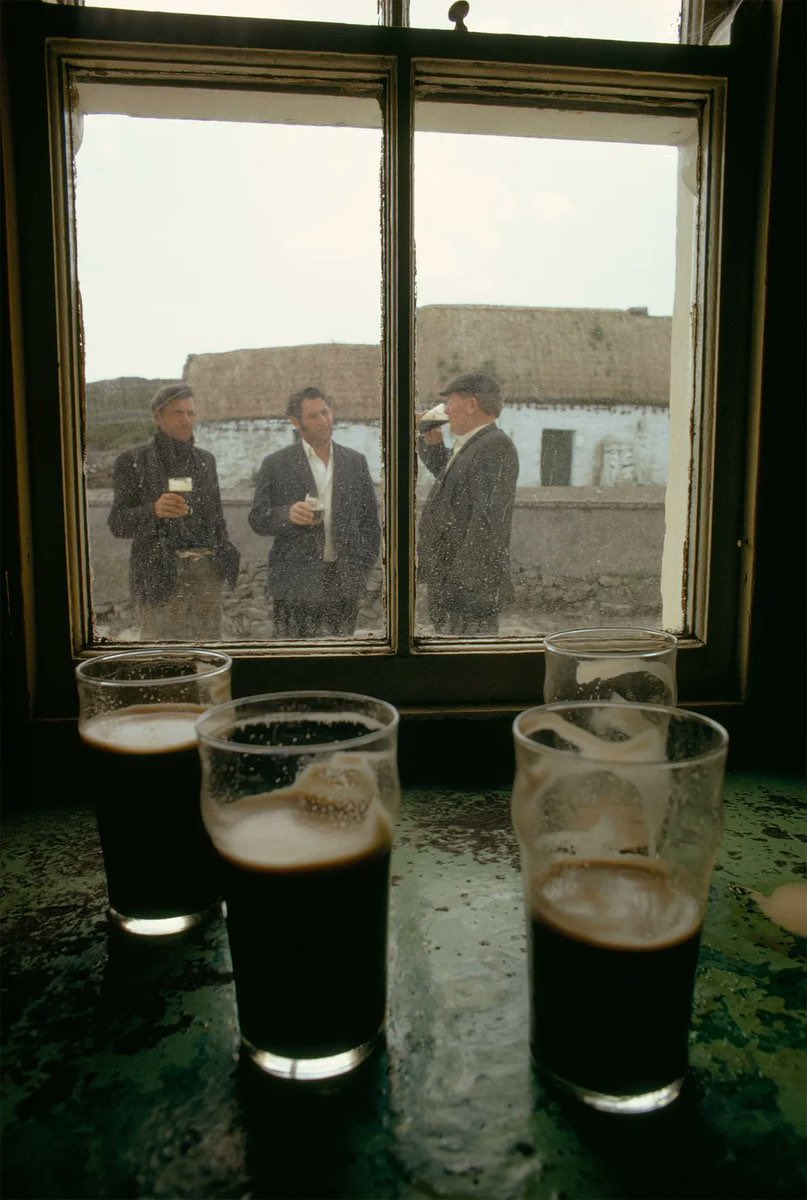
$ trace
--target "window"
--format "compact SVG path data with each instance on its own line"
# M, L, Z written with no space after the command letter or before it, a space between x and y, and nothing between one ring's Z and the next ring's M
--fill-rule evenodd
M501 630L498 638L435 637L420 621L415 548L424 475L417 468L413 417L440 394L421 371L440 354L427 326L439 328L440 308L469 305L477 297L421 295L431 265L417 172L430 143L470 148L476 138L493 147L593 143L605 157L659 150L670 162L675 250L667 331L670 346L668 451L663 481L654 475L655 419L663 405L652 391L626 404L630 427L602 430L595 488L621 483L660 489L667 498L664 549L657 562L663 622L681 632L694 653L682 656L682 693L736 697L739 661L734 649L741 598L738 566L726 551L743 505L741 491L725 485L732 458L717 462L715 450L732 415L736 431L745 419L721 387L718 350L742 374L742 353L720 338L718 299L744 261L740 248L757 209L735 172L732 217L721 230L724 104L732 72L738 96L748 96L753 74L725 49L629 47L523 39L518 43L480 34L468 44L426 31L333 29L316 44L303 26L267 27L206 19L203 39L192 18L145 17L123 28L121 15L44 7L33 17L23 15L24 4L13 15L14 68L9 84L14 102L18 183L17 211L28 285L25 330L26 396L36 396L52 423L28 420L31 524L36 551L27 584L37 655L37 701L43 711L62 711L70 691L69 658L101 645L92 507L83 476L86 449L104 421L82 364L92 345L89 313L81 311L90 243L82 240L82 157L101 127L103 97L128 88L130 97L115 111L128 121L172 120L145 114L156 95L212 108L180 115L185 124L226 118L232 128L257 124L242 113L252 101L349 104L352 114L344 120L291 114L291 131L303 143L307 127L341 144L342 135L369 134L367 162L383 162L376 200L379 214L378 485L386 536L379 625L346 645L337 637L312 647L238 635L229 640L243 660L244 686L272 675L272 686L341 685L388 694L404 705L520 704L539 693L542 626ZM49 50L59 359L49 350L36 360L30 312L47 320L48 294L41 263L50 239L50 208L43 214L41 200L51 189L43 135L43 99L32 65L46 40ZM657 315L641 313L645 297L630 295L618 307L630 334ZM709 579L717 568L729 596L724 629L715 625ZM492 365L487 352L471 364L450 344L438 375ZM730 339L748 346L753 312L748 292ZM192 357L271 348L271 344L188 349ZM594 316L582 331L596 349L611 335ZM34 94L31 137L23 138L23 97ZM64 520L52 521L54 498L63 487ZM376 126L355 114L366 102L378 116ZM569 485L572 492L582 431L576 440ZM745 342L736 336L739 319L749 332ZM57 471L55 491L42 472ZM602 397L584 397L589 413Z
M521 0L474 0L464 22L469 31L543 36L589 38L608 38L643 41L678 42L681 5L678 0L650 0L644 3L625 4L616 0ZM409 0L410 24L414 27L446 28L446 6L442 0Z
M313 626L318 577L312 573L299 588L307 619L295 630L281 622L286 579L297 567L255 534L272 536L262 513L266 456L294 445L286 399L303 387L321 387L336 419L335 442L362 456L384 510L383 391L381 332L381 110L378 98L277 91L168 86L165 67L139 68L139 87L77 61L67 68L75 115L71 160L75 209L75 270L81 302L86 411L84 434L90 645L159 640L277 643L334 631ZM601 499L610 534L597 555L564 562L555 543L569 544L588 511L558 498L556 518L545 507L541 546L529 489L539 483L585 486L667 483L668 412L694 405L691 368L680 372L682 391L670 397L670 337L675 318L625 306L636 291L664 315L674 307L677 176L699 143L696 108L669 102L651 116L632 117L621 111L569 115L547 105L547 87L522 109L424 101L416 104L415 201L417 372L417 409L463 368L482 368L500 381L505 404L498 424L522 452L514 503L512 546L483 544L484 529L474 516L463 530L461 588L477 593L451 602L475 608L491 589L500 611L479 630L463 622L452 632L535 638L557 626L596 623L616 603L636 623L682 628L680 613L661 611L663 507L656 498L657 531L644 562L635 561L637 507L609 492ZM240 571L226 582L221 620L211 625L206 600L198 624L182 585L158 616L139 594L164 574L165 541L207 545L197 516L163 523L159 543L130 472L155 470L149 400L172 380L191 387L197 416L196 442L215 455L228 541L241 551ZM579 423L580 461L574 479L560 464L550 479L534 475L524 451L552 416ZM335 633L370 643L388 641L384 571L376 562L361 576L360 604L352 627ZM416 637L425 649L432 635L449 632L431 610L445 604L454 581L418 579ZM656 418L648 446L658 462L655 479L639 477L625 465L638 451L638 425ZM182 556L175 570L196 580L205 565ZM688 325L692 286L684 279L678 300ZM166 472L197 490L191 465ZM685 264L694 256L678 215L678 235ZM425 500L432 476L420 470L417 493ZM512 572L515 594L499 596ZM305 529L297 543L312 542L317 531ZM558 609L558 589L571 598ZM426 576L425 548L417 567Z
M679 41L680 0L646 0L625 5L624 0L522 0L475 0L465 27L476 32L511 33L524 35L561 36L671 42ZM206 14L288 20L335 21L343 23L391 23L423 28L454 29L443 0L358 0L341 0L337 7L332 0L103 0L83 0L87 6L167 12Z
M121 9L249 18L263 18L284 20L335 21L342 23L354 23L375 24L379 18L377 0L340 0L338 7L330 0L102 0L83 0L88 7L101 7Z
M661 492L654 497L657 528L641 561L635 554L640 510L629 496L594 492L602 483L668 486L668 418L702 411L708 424L708 400L694 386L693 359L706 328L689 340L689 318L699 286L690 264L708 256L710 215L703 195L690 193L683 182L693 160L701 160L708 175L717 169L705 123L706 112L721 104L719 93L675 97L643 84L639 112L631 111L638 98L627 78L614 77L607 93L587 94L573 73L561 81L525 71L498 80L504 94L497 105L483 102L489 83L478 70L450 76L442 70L424 74L415 108L414 177L415 198L417 410L429 409L453 375L480 370L499 381L504 406L496 424L513 442L518 459L508 566L503 545L509 512L479 503L465 529L450 497L441 503L441 521L455 520L461 528L433 533L434 501L420 512L420 575L416 627L422 644L455 626L445 607L473 612L491 604L476 633L528 638L559 628L602 623L605 612L618 612L640 625L662 623L678 633L687 627L680 605L684 556L678 555L678 578L663 578L664 511ZM533 488L540 483L528 453L548 420L578 427L578 465L566 484L590 489L585 507L579 495L534 506ZM602 471L604 445L619 441L639 456L640 422L654 426L647 447L659 463L655 478ZM585 532L594 505L605 534L596 553L583 558L560 550L589 543ZM692 463L682 464L669 483L683 509L693 480ZM441 460L421 453L420 489L424 495ZM670 358L675 335L679 373L671 389ZM560 91L577 95L577 107L570 111ZM452 466L437 487L450 493ZM473 616L458 629L477 629ZM511 573L512 594L501 580ZM461 567L449 571L452 554Z
M88 531L90 638L96 646L151 639L268 643L281 636L276 574L300 569L293 561L266 564L272 538L263 512L267 456L300 448L300 438L286 412L290 395L318 388L335 416L335 441L360 457L370 513L356 536L378 537L377 509L383 509L381 310L381 108L370 83L367 97L279 92L227 91L104 83L75 71L74 95L81 120L80 145L74 145L76 272L81 299L86 405L84 464ZM150 474L173 443L153 440L152 397L171 382L189 385L197 419L194 444L215 457L225 527L219 535L240 553L239 569L221 587L213 581L222 617L210 624L206 604L196 619L192 599L163 604L139 603L140 589L163 576L165 555L174 543L206 545L211 531L198 518L206 499L199 491L204 460L188 456L186 467L165 470L195 491L189 516L163 522L156 543L151 515L142 518L139 507L159 489L131 476L136 468ZM381 563L351 565L364 576L352 636L371 642L386 639L386 606ZM342 502L338 493L326 512L326 531L339 538ZM176 597L183 575L199 578L206 563L179 558ZM306 462L277 459L277 487ZM331 490L354 482L337 461ZM302 601L313 611L317 582L313 570ZM291 554L321 533L302 527ZM351 491L344 501L358 507L365 495ZM313 477L297 498L316 490ZM351 555L353 544L336 547Z

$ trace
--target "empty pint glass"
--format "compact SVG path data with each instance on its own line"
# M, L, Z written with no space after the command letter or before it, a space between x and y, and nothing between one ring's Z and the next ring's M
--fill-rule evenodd
M707 718L672 707L570 702L536 707L521 714L514 723L516 766L511 813L520 848L528 934L532 1056L540 1071L584 1102L603 1111L637 1113L663 1108L678 1096L687 1070L691 1003L710 876L722 833L722 784L728 739L724 728Z
M655 630L616 627L565 630L544 637L545 667L544 702L549 703L581 700L622 701L631 703L673 705L677 702L676 675L677 639L673 634Z
M389 863L400 790L397 767L397 711L381 700L351 694L295 692L244 698L210 711L197 724L202 765L202 811L205 824L220 857L242 1045L247 1055L264 1071L284 1078L312 1080L343 1074L360 1064L381 1041L385 1016Z
M200 714L230 697L231 660L226 654L200 649L135 650L85 660L76 669L79 704L79 732L84 745L85 784L94 803L104 860L111 920L128 932L152 936L178 933L198 923L219 900L218 862L199 815L200 772L195 723Z

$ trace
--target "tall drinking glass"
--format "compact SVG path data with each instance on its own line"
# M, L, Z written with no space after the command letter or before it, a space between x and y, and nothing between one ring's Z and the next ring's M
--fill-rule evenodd
M76 669L79 704L79 733L84 745L85 781L94 802L104 860L111 920L129 933L150 936L176 934L197 924L219 901L218 863L199 815L200 772L195 723L200 714L230 697L231 658L223 653L194 648L128 651L82 661Z
M603 1111L635 1113L660 1109L677 1098L687 1071L691 1003L710 876L722 834L722 786L728 738L720 724L691 712L667 707L587 702L538 706L519 715L514 722L516 769L512 798L512 820L520 846L529 948L532 1056L539 1070L585 1103Z
M622 701L633 703L673 705L677 703L676 674L677 639L673 634L655 630L616 627L567 630L545 636L545 670L544 703L583 700Z
M197 722L202 769L202 812L207 829L220 857L242 1045L246 1055L268 1074L301 1080L323 1079L353 1070L380 1044L385 1016L389 864L400 791L397 767L398 711L382 700L345 693L293 692L244 698L211 710Z

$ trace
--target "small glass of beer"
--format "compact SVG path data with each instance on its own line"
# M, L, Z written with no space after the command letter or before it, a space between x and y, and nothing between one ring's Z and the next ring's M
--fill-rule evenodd
M76 668L79 703L79 733L83 743L86 778L94 801L106 874L110 920L129 933L150 936L177 934L199 923L220 901L218 862L199 815L200 768L194 725L201 712L230 698L231 659L224 653L192 648L130 651L87 659Z
M318 495L310 494L306 494L305 498L305 502L309 509L315 524L322 524L324 517L324 504Z
M694 982L711 872L723 832L722 786L728 738L722 726L704 716L671 707L578 702L539 706L521 713L514 722L516 769L512 798L512 820L520 847L528 935L532 1057L540 1072L589 1106L611 1113L644 1113L665 1107L678 1097L688 1068L688 1038Z
M676 672L677 638L671 633L651 629L614 627L566 630L547 635L544 640L545 662L544 703L584 700L597 700L674 706L677 702Z
M385 1020L389 863L400 792L397 765L398 711L382 700L344 693L292 692L244 698L211 710L197 721L202 771L202 812L206 828L221 858L223 886L242 1046L246 1056L269 1074L287 1079L316 1080L343 1074L358 1066L380 1044Z

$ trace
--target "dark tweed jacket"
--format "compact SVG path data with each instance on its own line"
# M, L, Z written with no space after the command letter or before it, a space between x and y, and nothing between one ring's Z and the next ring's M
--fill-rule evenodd
M316 493L316 485L302 442L298 441L264 458L259 471L253 503L248 519L251 527L258 534L272 536L274 540L268 554L268 590L273 597L296 602L318 594L321 580L325 533L322 525L310 527L294 525L289 519L289 508L310 493ZM339 583L345 594L357 595L364 590L368 574L378 558L380 542L380 527L376 494L364 455L334 442L332 446L333 464L332 502L332 535L337 558Z
M430 446L421 440L418 448L421 459L437 477L426 499L418 527L418 578L426 584L430 594L439 595L441 606L458 612L499 611L513 596L510 568L510 544L513 512L519 464L515 444L494 423L484 427L460 449L448 472L445 468L450 454L445 445Z
M152 606L166 603L174 592L177 560L175 552L183 538L189 537L194 547L212 549L214 566L222 580L233 586L237 578L240 561L240 552L229 540L221 502L215 459L211 453L193 446L187 448L190 463L189 474L193 477L192 518L186 520L156 518L153 509L154 501L168 489L169 472L163 458L157 450L156 439L120 454L113 465L114 499L107 523L114 536L132 539L129 572L131 595L136 602Z

